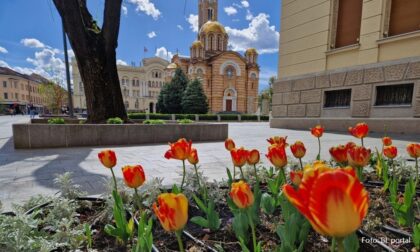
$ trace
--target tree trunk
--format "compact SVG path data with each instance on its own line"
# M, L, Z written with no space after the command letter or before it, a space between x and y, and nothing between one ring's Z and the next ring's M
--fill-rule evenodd
M81 78L83 82L88 113L88 122L93 123L103 123L109 118L114 117L118 117L127 122L127 115L124 104L119 81L116 62L116 52L120 21L121 9L122 0L106 0L104 11L104 19L102 29L98 27L88 10L86 4L86 0L53 0L54 3L62 19L68 37L76 58Z

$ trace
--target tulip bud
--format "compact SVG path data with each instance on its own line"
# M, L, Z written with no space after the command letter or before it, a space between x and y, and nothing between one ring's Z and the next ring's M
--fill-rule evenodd
M240 167L244 166L247 161L248 155L248 151L242 147L238 149L235 148L230 151L232 160L235 167Z
M117 160L115 152L111 150L102 150L98 155L98 157L101 163L106 167L110 169L112 169L116 164Z
M188 220L188 201L185 195L181 193L179 194L168 193L164 193L159 195L157 201L159 202L153 204L153 209L155 214L159 220L162 226L166 231L171 232L179 231L183 229L186 224Z
M235 144L233 140L230 138L229 138L225 140L225 146L226 150L230 151L235 148Z
M311 134L314 136L318 138L322 137L322 136L324 132L324 128L320 125L318 125L313 128L311 128Z
M122 171L123 175L125 184L129 187L134 189L139 187L144 184L145 180L145 174L143 169L141 165L137 165L135 166L123 166Z
M234 183L232 183L231 188L231 190L229 194L231 198L237 207L242 209L247 208L253 205L254 201L254 196L252 191L251 190L249 185L245 182L241 180L241 181Z
M388 146L392 145L392 139L389 137L383 137L382 140L384 146Z
M301 141L296 141L292 146L291 144L290 148L295 158L301 158L305 156L306 150L305 146L304 145Z
M410 143L412 144L408 144L406 148L407 152L411 157L416 159L420 157L420 144L416 143Z
M190 155L189 153L188 159L189 163L193 165L196 165L199 161L197 150L195 148L191 148Z
M260 154L258 150L254 149L250 151L249 150L247 161L249 165L253 165L257 164L260 160Z

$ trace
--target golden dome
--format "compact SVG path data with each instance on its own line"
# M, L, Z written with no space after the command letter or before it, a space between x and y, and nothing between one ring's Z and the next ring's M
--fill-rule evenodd
M222 24L216 21L208 21L201 27L200 32L201 33L211 33L209 32L217 33L221 33L226 34L226 31Z
M168 65L167 68L168 69L174 69L178 68L178 65L176 63L172 63Z
M258 54L256 49L254 48L250 48L246 50L245 54Z
M198 47L203 47L203 45L201 41L197 40L198 41L194 41L192 44L192 46L193 48Z

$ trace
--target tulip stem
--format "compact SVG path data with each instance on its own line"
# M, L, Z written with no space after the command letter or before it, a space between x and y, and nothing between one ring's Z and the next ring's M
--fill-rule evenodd
M186 173L185 160L182 160L183 164L183 176L181 186L181 190L180 188L181 192L183 191L183 187L185 180Z
M243 172L242 167L239 167L241 174L241 175L242 180L246 180L245 179Z
M301 167L302 172L303 170L303 165L302 160L303 159L299 158L300 165Z
M182 231L177 231L175 232L177 239L180 251L181 252L185 252L183 244L181 237L181 235Z
M336 242L336 238L333 237L332 240L332 242L330 250L331 252L335 252Z
M318 136L318 144L319 150L317 158L317 160L320 160L321 148L320 136L319 138Z
M362 136L361 141L362 147L364 147L364 140Z
M115 189L115 190L117 193L118 194L117 182L116 179L113 169L111 168L112 175L114 183Z
M254 170L256 178L257 185L258 183L259 185L259 179L257 170L256 165L255 163L254 165Z
M257 248L256 235L254 222L250 211L251 211L249 207L247 210L247 215L249 220L249 224L251 228L253 241L253 245L254 251L257 251Z
M338 238L337 241L337 246L338 252L345 252L343 238Z
M236 177L236 168L234 164L233 169L233 181L235 181Z
M141 207L141 199L138 193L138 189L136 188L134 188L135 192L135 199L134 201L137 206L139 211L140 211Z
M415 158L415 162L416 174L416 179L415 186L417 186L419 179L419 171L418 162L418 158Z

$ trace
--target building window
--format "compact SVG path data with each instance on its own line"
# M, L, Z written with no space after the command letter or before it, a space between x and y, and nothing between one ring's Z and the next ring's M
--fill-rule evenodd
M389 28L388 35L392 36L415 31L420 30L420 0L388 0L391 1L390 7L389 20Z
M336 22L335 36L332 36L333 39L332 44L332 48L338 48L351 45L358 44L359 41L361 24L363 0L335 0L334 15L333 22Z
M232 79L234 74L234 69L232 67L228 67L226 71L226 74L229 79Z
M213 20L213 10L214 9L210 8L208 10L208 20L211 21Z
M412 103L414 84L401 84L397 85L376 86L376 99L375 106L398 105L411 105Z
M324 108L331 108L344 107L348 107L350 106L351 98L351 89L341 89L343 90L339 90L325 91L325 97Z
M251 76L251 80L256 80L257 78L257 77L256 73L252 73Z
M4 99L8 99L8 93L4 93Z
M7 81L3 81L3 87L6 88L7 88Z

